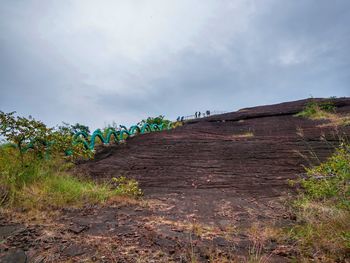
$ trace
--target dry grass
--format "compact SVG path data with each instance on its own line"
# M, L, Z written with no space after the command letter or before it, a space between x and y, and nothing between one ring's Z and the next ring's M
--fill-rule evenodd
M299 223L292 228L289 233L290 236L297 241L296 245L300 254L300 258L304 258L316 260L322 262L332 262L337 261L341 262L350 256L350 213L341 209L336 208L333 204L329 204L324 202L319 202L306 200L300 204L297 212L297 216Z
M246 260L246 262L257 263L262 263L269 262L270 258L271 258L272 254L267 254L263 251L268 242L272 240L279 240L282 232L282 229L276 227L268 226L263 226L258 223L254 223L248 231L248 235L250 240L251 240L252 244L249 249L249 256Z
M254 133L250 131L248 132L243 133L239 134L236 134L232 135L232 138L236 139L241 138L249 138L254 137Z
M330 100L331 101L327 101L319 103L318 103L314 101L311 101L306 104L303 110L295 115L297 117L301 117L308 118L314 120L330 119L331 118L335 115L335 107L332 101Z
M142 199L143 198L136 198L131 196L121 195L116 195L112 196L102 204L105 206L111 207L114 206L118 206L116 207L131 205L135 205L139 206L143 208L147 208L149 206L147 201Z
M297 253L296 259L300 262L307 262L311 261L320 262L346 262L350 260L350 205L349 200L350 156L350 147L346 140L339 138L340 145L336 148L334 153L326 161L315 167L310 168L306 168L307 177L294 182L301 187L299 195L292 202L292 208L297 220L296 224L285 234L285 237L295 241L295 246L294 248ZM315 158L317 158L316 153L312 152ZM299 131L302 137L302 131Z
M295 116L308 118L314 120L326 120L330 122L320 125L318 126L321 127L327 127L332 126L330 127L349 126L350 124L350 115L348 114L338 114L336 113L336 109L334 105L331 100L329 102L325 102L321 103L311 102L306 105L303 111L302 111L295 115Z
M340 127L349 126L350 124L350 115L348 114L344 115L334 114L329 114L327 118L325 119L329 121L330 122L323 124L322 124L317 127Z

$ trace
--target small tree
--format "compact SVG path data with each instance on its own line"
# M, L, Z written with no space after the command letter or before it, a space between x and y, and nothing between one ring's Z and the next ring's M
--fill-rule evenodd
M88 126L77 123L74 125L70 125L70 129L73 134L80 132L84 132L88 134L90 133L90 130Z
M74 142L72 129L75 125L75 129L85 129L84 131L89 132L88 127L83 125L78 124L71 126L66 124L63 126L59 126L58 129L48 128L43 122L35 120L30 115L29 118L14 116L15 112L5 113L0 110L0 134L4 137L7 142L12 143L18 148L22 166L24 163L24 154L29 148L34 151L35 157L40 158L46 154L49 153L53 155L61 155L65 153L69 155L69 158L75 158L80 156L85 157L90 157L92 153L87 149L85 149L83 144Z
M0 133L5 139L7 141L16 145L19 151L21 162L23 166L23 155L29 146L33 149L36 154L42 156L46 148L52 129L47 127L44 123L36 120L29 115L29 118L21 117L14 117L15 112L5 113L0 110Z
M74 138L74 134L70 129L65 126L59 126L58 129L53 131L50 136L51 143L50 148L50 152L56 155L59 154L65 154L67 158L71 159L75 159L79 157L92 157L93 152L85 148L83 144L78 141L77 142Z
M138 125L142 125L141 126L145 124L146 123L151 124L149 125L154 124L161 125L162 123L165 127L166 126L172 121L165 119L165 115L160 115L156 117L149 117L146 119L145 119L138 123Z

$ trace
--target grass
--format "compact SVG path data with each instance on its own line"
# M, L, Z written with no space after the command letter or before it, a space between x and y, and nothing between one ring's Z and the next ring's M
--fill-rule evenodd
M327 127L331 126L332 127L343 127L350 126L350 115L348 114L337 115L335 114L329 114L328 118L326 119L330 122L319 125L319 127Z
M331 99L330 100L318 103L314 101L311 101L307 103L303 110L294 116L299 117L308 118L314 120L327 120L330 122L319 125L319 127L326 127L330 126L335 127L341 127L350 126L350 114L336 114L336 108Z
M265 246L272 240L277 240L281 234L282 230L277 227L267 226L256 223L253 223L251 227L248 229L247 233L251 244L249 248L249 254L245 262L257 262L261 263L265 262L269 262L272 254L266 254L265 250Z
M105 201L116 193L106 185L98 185L92 182L84 181L78 179L72 176L63 174L56 174L47 177L21 189L18 193L15 202L16 206L21 206L27 208L32 208L61 207L72 205L79 206L88 203L97 203Z
M21 162L18 150L7 145L2 145L0 148L0 205L4 207L11 207L27 209L49 209L53 207L80 206L88 203L93 204L104 202L115 196L132 196L134 197L142 195L142 191L139 189L138 184L135 180L129 180L125 178L117 178L113 184L99 184L91 180L79 178L70 174L69 169L74 165L59 157L49 159L39 158L35 155L29 152L25 154L23 162Z
M312 101L308 102L303 110L295 115L297 117L302 117L311 119L316 120L327 119L334 118L335 112L335 107L331 100L327 101L318 103L314 101Z
M250 131L245 132L240 134L235 134L231 137L236 138L249 138L254 137L254 133Z
M350 145L343 142L335 152L329 159L318 166L307 169L307 177L296 182L302 187L296 201L293 202L292 207L297 218L297 223L288 231L287 235L296 242L296 247L299 254L298 256L300 261L310 260L324 262L343 262L350 257Z

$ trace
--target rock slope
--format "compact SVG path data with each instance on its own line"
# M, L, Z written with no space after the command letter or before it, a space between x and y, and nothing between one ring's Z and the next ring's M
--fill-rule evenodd
M146 191L167 189L174 191L181 189L228 189L232 193L238 192L261 196L279 196L288 186L287 179L292 179L304 171L303 164L316 163L328 157L332 150L332 145L349 127L335 131L334 127L329 120L312 120L294 116L301 111L309 100L298 101L244 109L234 112L186 122L184 126L168 131L137 136L128 140L126 144L113 146L102 149L97 154L95 160L81 165L88 174L98 179L125 176L137 179ZM350 111L350 98L334 99L338 114L343 114ZM322 99L312 99L316 101L322 101Z

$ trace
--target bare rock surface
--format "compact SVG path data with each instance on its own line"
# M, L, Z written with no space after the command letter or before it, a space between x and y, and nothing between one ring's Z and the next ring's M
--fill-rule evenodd
M82 170L97 180L106 179L123 175L128 177L137 179L147 194L166 194L181 193L188 190L193 193L200 189L212 189L213 193L219 190L231 195L245 195L262 198L282 196L287 188L286 180L295 178L300 173L304 172L302 165L308 165L307 161L301 155L309 156L311 162L316 163L320 160L324 160L333 150L331 144L337 141L343 130L335 131L333 126L321 126L329 120L322 120L314 121L309 119L293 116L298 112L302 111L308 100L304 100L274 105L243 109L236 112L190 121L183 126L169 131L141 135L130 139L126 144L107 147L99 151L94 160L81 165ZM335 99L334 103L339 113L350 111L350 99ZM343 129L348 131L349 127Z

